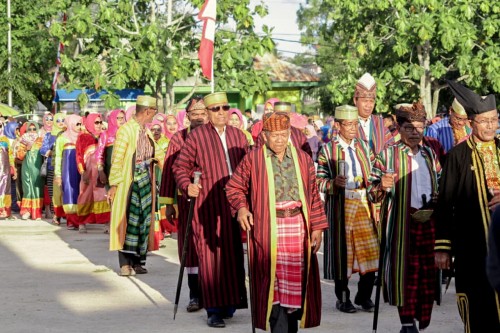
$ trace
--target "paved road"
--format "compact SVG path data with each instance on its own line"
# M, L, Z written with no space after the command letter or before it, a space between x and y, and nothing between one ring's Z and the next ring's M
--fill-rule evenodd
M173 321L173 305L179 267L175 239L164 239L161 250L149 256L147 266L149 274L128 278L117 276L118 260L116 252L108 252L108 235L103 233L103 226L89 226L87 235L42 221L2 220L0 224L0 255L3 263L1 267L0 332L17 333L33 332L68 333L74 332L111 333L133 332L140 333L171 332L193 333L217 331L206 326L206 315L203 310L192 314L185 311L187 303L187 282L185 278L177 319ZM323 304L322 325L306 332L372 333L372 313L343 314L334 308L335 300L332 282L322 281ZM452 285L441 306L434 308L432 323L425 333L454 333L464 331L455 304L454 289ZM400 327L396 308L382 304L378 332L397 333ZM227 325L223 332L250 332L250 310L242 310L237 312L234 318L226 321ZM356 291L356 278L351 281L351 291Z

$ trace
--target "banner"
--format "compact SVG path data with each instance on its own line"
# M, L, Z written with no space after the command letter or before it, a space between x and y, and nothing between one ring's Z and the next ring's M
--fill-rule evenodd
M203 74L207 79L212 80L213 78L213 64L214 42L215 33L216 13L216 0L205 0L205 2L199 14L198 13L198 18L203 21L203 27L202 36L199 49L198 56Z

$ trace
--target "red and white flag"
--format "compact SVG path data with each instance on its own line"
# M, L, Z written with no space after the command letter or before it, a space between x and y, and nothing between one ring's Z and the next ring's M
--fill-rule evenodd
M212 80L213 53L214 51L215 26L216 18L216 0L206 0L198 16L200 20L204 21L203 25L203 29L201 41L198 56L202 70L203 75L208 79Z

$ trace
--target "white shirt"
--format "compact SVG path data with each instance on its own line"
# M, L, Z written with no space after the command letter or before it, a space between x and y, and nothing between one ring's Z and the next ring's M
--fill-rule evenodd
M222 133L219 133L218 129L216 127L215 129L219 135L220 139L224 149L226 157L226 161L228 168L230 177L232 175L232 171L228 150L226 139L226 127L225 125Z
M361 166L358 159L356 155L355 139L351 140L351 144L347 144L339 134L338 138L345 155L345 159L346 165L345 175L347 178L346 189L356 189L361 184L356 185L354 179L354 173L353 162L348 149L352 149L353 154L355 163L356 171L356 175L362 177L362 171Z
M359 121L359 123L361 126L365 134L365 136L369 142L371 131L371 114L366 121L360 117L358 117Z
M422 195L426 195L426 200L428 203L431 199L432 190L431 173L420 150L415 156L410 151L409 156L412 158L411 163L411 207L419 209L422 208L423 204Z

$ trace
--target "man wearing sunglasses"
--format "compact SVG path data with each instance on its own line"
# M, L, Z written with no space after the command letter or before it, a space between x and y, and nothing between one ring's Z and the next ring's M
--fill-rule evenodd
M199 275L203 301L208 317L207 324L211 327L225 327L224 318L231 318L236 308L247 308L246 293L244 279L243 252L240 228L231 214L231 209L226 197L224 189L233 172L248 151L248 142L242 131L227 125L229 105L225 92L219 92L205 96L204 101L207 107L209 123L200 126L190 133L173 166L173 170L178 188L186 195L196 199L192 225L196 249L199 257ZM192 184L193 171L201 171L200 184Z
M426 134L427 136L435 138L441 143L446 153L458 144L468 138L472 131L469 125L468 117L464 108L456 99L454 99L449 111L449 117L446 117L434 124L428 127Z
M147 251L154 250L154 224L155 208L156 186L153 181L156 163L163 164L164 153L155 142L151 132L146 127L153 119L157 112L157 105L156 98L148 96L138 96L136 104L136 114L125 124L118 129L114 145L109 180L108 202L112 205L111 214L110 237L110 250L118 251L121 277L148 273L145 267Z
M190 122L190 127L184 129L174 134L169 143L164 165L160 190L160 204L166 204L166 217L171 224L175 224L173 220L176 214L174 206L174 199L176 196L177 187L172 168L188 136L194 129L207 123L208 119L207 110L202 96L196 96L188 101L186 109L188 118ZM198 270L199 262L193 239L193 233L189 234L185 265L188 275L189 296L190 300L186 311L193 312L200 309L200 301L201 295L199 289ZM184 243L189 203L187 195L177 195L178 211L179 211L178 222L178 250L179 258L181 258Z

